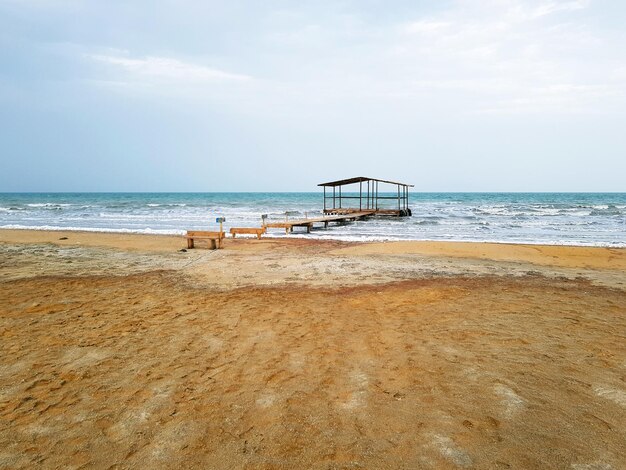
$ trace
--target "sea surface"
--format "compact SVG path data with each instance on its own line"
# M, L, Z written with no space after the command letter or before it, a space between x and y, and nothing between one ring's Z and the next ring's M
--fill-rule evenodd
M414 216L402 218L383 217L315 230L310 234L296 228L291 236L355 241L418 240L483 241L495 242L626 247L626 193L410 193L410 206ZM53 230L57 229L168 234L181 234L188 229L213 230L217 228L216 217L226 217L225 226L261 226L261 214L267 214L270 220L284 220L287 210L291 218L320 216L323 202L321 193L0 193L0 228ZM279 237L286 236L283 229L273 229L268 235Z

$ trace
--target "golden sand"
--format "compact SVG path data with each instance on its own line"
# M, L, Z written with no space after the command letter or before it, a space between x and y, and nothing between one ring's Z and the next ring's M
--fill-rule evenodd
M409 255L422 255L442 257L471 258L487 260L525 262L547 266L554 266L626 270L626 249L620 248L559 246L466 242L449 242L405 241L406 242L345 243L340 254L347 255L370 255L375 254L392 255L396 254ZM170 251L184 246L179 236L169 236L109 233L22 230L0 230L0 243L52 243L64 246L105 247L126 250L155 251ZM266 239L259 243L245 245L245 249L265 249L265 244L275 244L275 239ZM231 240L231 249L240 249L244 245L235 243ZM311 243L304 240L298 240L291 243L302 244Z
M177 251L185 245L180 237L170 237L64 232L0 231L0 468L572 468L622 468L626 467L626 249L423 242L363 244L301 240L227 240L223 250Z

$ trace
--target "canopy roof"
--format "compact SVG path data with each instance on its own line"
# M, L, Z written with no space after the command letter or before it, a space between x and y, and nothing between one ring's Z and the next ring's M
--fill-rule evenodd
M355 177L342 180L335 181L323 183L318 184L318 186L328 186L333 187L345 185L362 182L370 181L374 181L396 185L402 186L413 187L414 185L403 183L385 180L359 176L361 177Z

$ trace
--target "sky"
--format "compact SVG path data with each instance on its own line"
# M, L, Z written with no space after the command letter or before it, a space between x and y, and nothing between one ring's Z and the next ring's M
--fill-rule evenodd
M418 191L626 191L626 3L621 0L309 1L160 1L0 0L0 191L315 191L319 182L356 176L369 176L412 183Z

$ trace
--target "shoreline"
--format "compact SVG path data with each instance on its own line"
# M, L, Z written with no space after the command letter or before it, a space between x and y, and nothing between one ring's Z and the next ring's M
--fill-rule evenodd
M260 249L269 245L304 246L317 246L331 248L335 254L358 256L377 255L413 255L513 262L524 262L544 266L621 270L626 270L626 247L609 247L481 242L445 241L387 241L383 242L353 241L299 237L277 237L265 236L260 240L248 237L225 238L223 250ZM11 244L35 244L50 243L61 246L73 246L94 247L147 252L166 252L177 251L184 248L185 244L181 235L146 234L107 232L12 229L0 229L0 243ZM193 251L203 252L204 248L199 248Z
M315 236L318 234L292 233L287 236L272 232L265 234L263 238L279 239L292 239L325 240L349 243L385 243L408 242L439 243L482 243L504 245L553 246L596 248L626 248L626 243L616 242L587 243L579 242L568 242L561 240L552 242L538 241L516 241L491 239L487 240L440 239L428 238L415 239L411 238L391 238L372 236L367 237L349 236L333 236L332 232L319 232L322 228L314 228L313 232L318 232L322 236ZM68 228L57 226L39 226L35 227L21 226L9 226L7 227L0 227L0 231L52 232L130 235L174 237L183 236L187 230L144 229L148 231L135 231L127 229L84 228L72 227Z

